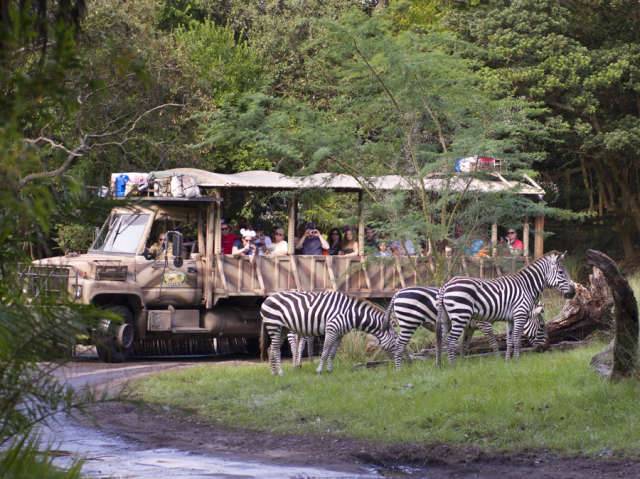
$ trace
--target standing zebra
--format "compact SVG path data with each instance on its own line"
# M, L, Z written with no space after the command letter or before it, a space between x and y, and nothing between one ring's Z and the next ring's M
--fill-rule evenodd
M566 253L551 252L514 274L490 280L462 277L454 277L442 286L438 294L438 310L436 332L436 364L441 366L442 337L446 326L449 330L447 340L447 351L450 364L454 363L458 341L472 317L476 315L478 319L491 322L498 320L513 322L512 338L514 359L519 357L522 332L530 318L536 302L545 287L557 288L567 299L575 296L575 288L562 262Z
M397 291L392 298L386 312L389 321L395 315L399 328L398 338L394 356L394 362L396 369L400 368L406 346L419 326L424 326L435 332L437 313L437 299L438 287L420 287L416 286L404 288ZM490 322L479 321L469 325L471 327L479 327L487 337L494 352L498 352L498 344Z
M286 328L300 336L325 336L324 346L317 372L321 373L326 362L328 371L332 371L332 362L343 335L353 329L358 329L376 336L382 348L391 351L395 346L396 333L389 323L385 321L384 312L370 303L354 299L339 292L308 292L290 291L277 293L267 298L261 305L260 313L262 321L261 348L264 352L267 333L272 341L269 352L272 374L282 375L280 346L282 342L282 329Z

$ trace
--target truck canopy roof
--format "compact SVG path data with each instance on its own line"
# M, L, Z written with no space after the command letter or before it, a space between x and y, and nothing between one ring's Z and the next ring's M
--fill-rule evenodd
M223 174L192 168L177 168L152 172L151 175L156 178L165 178L174 176L185 175L193 177L200 188L233 189L297 190L317 188L348 192L355 192L368 189L381 190L414 190L417 186L416 181L409 176L391 175L372 177L356 177L344 174L328 173L318 173L307 176L287 176L278 172L257 170L230 174ZM545 191L528 176L524 176L524 182L506 180L499 172L491 172L480 178L467 175L455 175L451 177L427 176L424 180L424 185L427 191L470 191L490 193L509 191L524 195L544 195Z

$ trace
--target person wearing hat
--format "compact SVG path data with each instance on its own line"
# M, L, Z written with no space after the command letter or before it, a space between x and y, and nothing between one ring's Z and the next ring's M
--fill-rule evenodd
M323 250L329 250L330 246L324 237L320 233L313 222L308 222L305 226L305 230L302 236L298 241L296 248L300 250L302 255L323 255Z
M254 242L256 236L256 232L250 229L240 229L241 239L237 240L233 245L232 254L240 256L252 256L256 254L256 246Z

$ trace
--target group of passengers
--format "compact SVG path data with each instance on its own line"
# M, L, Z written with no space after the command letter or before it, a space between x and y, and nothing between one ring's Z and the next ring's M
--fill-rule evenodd
M363 254L381 257L404 256L414 256L418 254L411 240L390 240L379 238L374 228L369 225L365 228L364 253L360 249L353 227L349 226L331 228L325 238L314 222L307 222L301 230L301 234L294 239L295 254L306 255L359 256ZM233 232L230 224L224 221L221 226L222 234L222 253L227 254L250 256L254 255L265 256L288 255L288 244L285 238L285 230L281 227L276 227L273 231L273 238L266 234L263 228L253 228L246 226L239 229L239 235ZM523 244L514 229L509 228L506 237L501 239L499 246L504 246L510 255L523 255ZM463 248L466 255L478 257L489 256L489 242L484 239L473 239ZM428 255L426 244L421 244L420 254Z
M354 229L350 226L338 227L331 228L325 238L314 222L306 222L300 236L294 239L295 254L304 255L332 255L348 257L369 254L382 257L391 256L407 256L416 254L413 244L410 240L401 241L397 240L391 241L379 240L374 229L369 226L365 229L365 251L361 253ZM285 238L284 228L278 227L273 230L273 238L266 234L263 228L252 228L248 226L239 228L239 234L233 232L230 224L223 220L221 225L222 253L240 256L278 256L288 254L288 244Z

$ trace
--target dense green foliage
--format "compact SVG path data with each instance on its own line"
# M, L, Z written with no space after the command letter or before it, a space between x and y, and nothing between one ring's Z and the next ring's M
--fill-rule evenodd
M560 2L530 0L473 2L399 0L356 4L347 0L317 1L146 0L114 6L112 0L99 0L81 17L83 3L65 17L63 3L49 6L60 17L47 32L55 48L40 49L42 37L3 29L2 41L15 53L3 56L2 105L3 155L0 167L17 183L30 173L52 170L75 154L68 171L86 185L105 184L111 171L150 170L189 165L222 172L263 169L302 174L317 171L375 174L398 173L414 178L451 171L454 158L477 154L504 158L507 174L517 178L525 171L546 183L547 205L517 202L513 197L475 199L454 194L435 197L418 190L412 198L373 196L368 219L418 237L440 238L451 235L456 221L471 231L489 219L516 226L522 216L546 209L548 215L567 219L567 209L582 212L587 232L607 250L619 248L630 259L640 237L640 175L635 155L637 149L639 41L634 25L640 14L637 3L623 0ZM329 194L318 205L315 197L305 203L302 213L311 216L335 203ZM40 23L38 9L35 15L21 17L22 32ZM329 225L344 214L314 216ZM21 139L41 136L56 141L23 143ZM461 200L475 208L459 208Z

